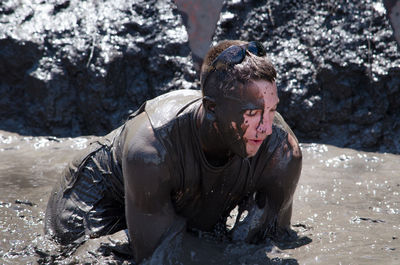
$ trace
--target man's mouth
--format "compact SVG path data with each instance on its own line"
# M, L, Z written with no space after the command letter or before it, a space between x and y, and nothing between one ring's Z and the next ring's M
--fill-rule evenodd
M247 141L251 144L256 145L261 145L263 141L264 140L256 139L250 139Z

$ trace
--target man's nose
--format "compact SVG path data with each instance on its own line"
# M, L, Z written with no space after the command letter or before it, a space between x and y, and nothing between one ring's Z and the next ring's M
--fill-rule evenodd
M257 128L257 132L262 133L268 135L272 134L272 120L268 117L263 117L262 121L259 124ZM267 116L266 114L265 116Z

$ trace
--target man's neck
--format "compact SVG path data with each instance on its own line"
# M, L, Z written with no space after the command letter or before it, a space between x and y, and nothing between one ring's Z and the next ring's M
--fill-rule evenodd
M232 156L228 148L225 144L221 136L213 123L205 117L205 112L203 106L201 105L196 117L196 122L199 134L200 141L201 147L205 155L207 160L211 165L216 166L222 166L227 163Z

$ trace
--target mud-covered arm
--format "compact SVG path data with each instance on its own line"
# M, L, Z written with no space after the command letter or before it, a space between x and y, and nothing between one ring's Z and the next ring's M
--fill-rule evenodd
M274 153L270 162L263 173L259 187L256 193L252 194L241 206L240 212L247 211L247 216L243 221L236 224L232 232L232 236L233 240L245 241L251 243L255 243L263 239L267 236L279 237L285 235L285 232L289 232L292 213L293 196L300 176L302 165L302 155L298 144L295 138L289 134L288 137Z
M134 254L135 261L139 263L145 258L149 258L160 244L167 238L172 238L170 233L178 233L176 223L183 223L175 213L170 196L173 184L165 159L165 153L159 143L155 138L151 127L146 119L142 119L142 123L136 124L132 130L125 136L126 142L123 154L122 164L125 188L125 207L126 218L130 239Z

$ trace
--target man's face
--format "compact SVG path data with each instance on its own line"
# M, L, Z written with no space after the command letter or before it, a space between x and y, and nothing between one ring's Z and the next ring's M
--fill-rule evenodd
M223 136L226 142L230 147L232 152L242 157L251 157L256 154L265 138L272 133L272 125L277 105L279 101L275 82L271 82L264 80L253 80L241 88L236 88L232 96L228 96L220 101L217 113L218 121L218 129Z

